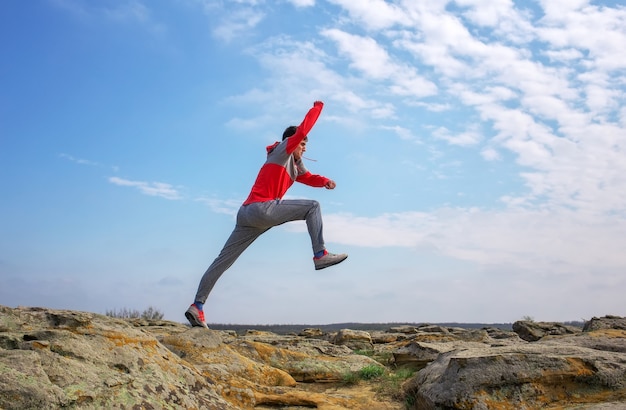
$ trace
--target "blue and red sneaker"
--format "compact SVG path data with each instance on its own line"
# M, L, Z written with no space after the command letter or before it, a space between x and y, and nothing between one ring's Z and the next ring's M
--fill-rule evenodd
M191 304L187 311L185 312L185 316L193 327L200 327L209 328L206 324L203 310L199 309L198 308L195 303Z

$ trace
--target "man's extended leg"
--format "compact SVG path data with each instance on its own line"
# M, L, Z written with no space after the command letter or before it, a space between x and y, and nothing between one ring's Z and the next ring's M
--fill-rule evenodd
M253 227L241 226L237 224L219 255L209 267L206 271L201 279L194 302L184 314L192 326L203 327L207 327L204 316L203 305L218 279L235 261L247 247L267 229L261 229Z
M264 232L267 230L254 227L237 225L234 229L217 258L213 262L206 271L200 281L195 299L196 302L205 302L217 281L221 276L236 260L246 248Z

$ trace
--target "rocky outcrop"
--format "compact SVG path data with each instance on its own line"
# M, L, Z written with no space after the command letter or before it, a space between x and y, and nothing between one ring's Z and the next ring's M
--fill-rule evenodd
M545 336L554 335L563 335L580 333L582 329L573 326L569 326L558 323L552 322L517 321L513 325L513 331L517 333L521 339L531 342L539 340Z
M597 330L583 332L545 324L538 326L513 326L520 334L520 339L512 338L495 339L496 343L459 343L431 345L423 343L411 344L407 346L417 359L434 358L417 376L406 383L403 388L416 409L532 409L543 408L576 409L625 409L626 403L626 331L610 326L606 322L615 322L615 318L607 318L603 325L596 323ZM522 338L529 339L529 328L533 335L531 343Z
M0 409L53 409L64 407L79 409L108 408L175 409L243 409L299 406L330 410L351 409L401 409L400 403L380 401L371 386L364 385L343 387L341 383L333 389L308 389L313 384L329 385L367 366L378 363L364 355L355 355L347 346L338 346L324 340L251 331L241 337L233 332L219 332L166 321L122 320L91 313L37 308L11 308L0 306Z
M593 318L583 331L562 331L554 324L516 326L518 333L496 328L470 329L432 325L405 326L374 332L344 330L327 334L320 329L305 329L297 334L285 335L251 330L241 336L232 331L218 331L194 328L168 321L122 320L91 313L37 308L10 308L0 306L0 409L110 408L165 409L273 409L317 408L322 410L367 409L385 410L416 409L626 409L626 330L620 317ZM346 384L345 377L379 366L387 366L387 374L376 380ZM413 369L401 388L396 385L396 392L382 392L381 385L399 369ZM535 341L525 340L531 332Z
M238 408L224 400L215 387L213 377L202 374L197 368L168 349L155 338L123 321L89 313L31 308L12 309L0 306L0 409L50 409L62 407L105 408L139 406L145 408L179 407L184 408L231 409Z
M626 361L623 354L600 351L574 346L568 347L538 344L495 347L476 347L443 353L405 386L407 393L415 399L415 408L422 409L457 408L461 409L498 408L533 409L555 406L570 406L626 399Z
M626 330L626 318L615 316L610 315L600 318L593 317L590 321L586 322L583 328L583 331L589 331L605 329Z
M339 345L346 346L353 350L373 350L373 344L371 336L368 332L364 331L360 331L348 329L341 329L335 336L332 343Z

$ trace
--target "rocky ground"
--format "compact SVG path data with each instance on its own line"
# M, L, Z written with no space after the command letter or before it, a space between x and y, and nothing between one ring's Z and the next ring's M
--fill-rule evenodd
M591 319L583 329L554 323L516 322L512 331L490 328L472 330L431 325L406 326L371 332L346 329L331 334L315 329L304 329L297 334L285 335L251 330L244 334L195 328L168 321L124 320L91 313L26 307L12 308L0 306L0 409L107 408L132 409L322 409L326 410L357 409L389 410L402 409L626 409L626 319L613 316Z

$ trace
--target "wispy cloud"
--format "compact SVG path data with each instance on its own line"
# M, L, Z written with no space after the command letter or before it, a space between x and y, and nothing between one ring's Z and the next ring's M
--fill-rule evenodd
M397 125L395 126L380 126L380 129L385 130L393 131L402 139L407 141L411 141L417 143L421 143L420 139L414 135L413 130Z
M287 0L295 6L298 7L310 7L315 5L315 0Z
M433 136L436 138L447 141L451 145L465 146L469 146L476 145L481 141L482 137L478 130L472 129L464 131L459 133L455 133L451 131L444 127L440 127L433 131Z
M213 30L215 36L227 42L231 41L238 36L246 34L263 20L264 14L251 9L244 9L230 15L227 20L223 22Z
M134 24L143 27L148 31L156 34L164 32L166 29L165 25L159 22L154 18L150 8L140 0L123 0L103 5L96 4L85 0L50 0L57 7L68 12L78 19L88 22L95 21L107 21L122 24Z
M175 187L170 184L158 182L135 181L123 179L118 177L111 177L107 180L114 185L132 187L136 188L142 193L146 195L161 197L170 200L177 200L182 199L182 196Z
M330 0L331 3L335 3L349 12L353 19L360 21L366 24L367 28L374 30L386 29L398 23L410 24L410 20L405 10L398 6L383 0L364 0L360 1L348 0Z
M203 203L209 207L213 212L220 214L232 215L232 216L236 215L241 205L242 201L241 199L233 200L235 199L226 200L222 199L201 197L195 200L202 203Z
M265 13L259 10L258 5L262 2L255 0L239 0L225 4L221 2L212 0L196 0L196 3L200 5L205 13L211 21L211 33L222 41L229 42L238 37L243 36L247 36L265 17Z
M373 38L354 35L337 29L330 29L322 31L322 34L336 42L341 53L347 55L353 67L363 73L367 77L372 79L390 81L389 89L393 94L401 96L412 96L418 98L437 94L437 88L435 84L419 75L414 67L394 61L385 49Z
M100 164L96 162L89 160L85 159L77 158L71 155L63 153L59 154L59 157L77 164L83 165L94 166L100 166Z

